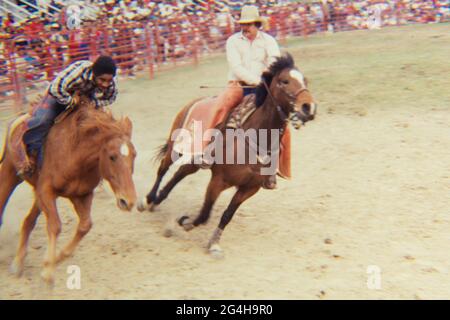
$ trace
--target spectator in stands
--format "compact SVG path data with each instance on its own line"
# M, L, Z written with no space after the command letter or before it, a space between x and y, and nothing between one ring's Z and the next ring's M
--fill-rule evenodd
M59 70L64 66L64 52L67 48L67 41L61 33L61 26L56 22L50 25L50 31L51 35L49 41L50 39L50 44L51 54L54 60L55 65L54 69Z

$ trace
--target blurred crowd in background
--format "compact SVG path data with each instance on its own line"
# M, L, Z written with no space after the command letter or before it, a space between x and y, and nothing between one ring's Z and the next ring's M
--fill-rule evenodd
M368 0L352 1L342 0L296 1L180 0L174 1L122 0L77 1L37 0L5 0L0 8L0 95L10 95L19 88L18 83L27 83L26 88L32 88L37 80L50 81L56 72L69 63L81 59L89 59L102 53L112 54L118 63L122 74L132 78L136 71L144 69L144 65L161 66L191 57L223 49L227 37L239 29L236 25L241 7L245 4L256 4L260 9L261 15L265 17L264 30L281 40L291 37L308 35L319 32L334 32L361 29L377 29L382 27L415 23L434 23L448 21L450 17L449 0ZM19 18L5 7L8 2L20 7L19 12L25 17Z

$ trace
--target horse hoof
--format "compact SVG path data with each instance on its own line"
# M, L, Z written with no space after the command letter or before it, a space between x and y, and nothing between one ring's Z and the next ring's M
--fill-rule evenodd
M209 248L209 252L211 256L215 259L222 259L224 258L224 254L222 250L218 244L214 244Z
M14 260L11 264L10 269L10 273L15 276L17 277L21 277L23 274L24 269L23 264L20 264L15 258Z
M190 218L187 216L183 216L178 220L178 224L183 227L183 228L185 231L189 231L193 229L194 227L193 223L192 223Z
M53 288L55 282L53 273L52 273L46 269L44 269L41 273L41 277L42 279L49 288Z
M159 206L155 204L151 204L148 210L151 212L155 212L158 207Z
M139 212L143 212L148 209L147 199L145 197L139 201L137 207L137 209Z

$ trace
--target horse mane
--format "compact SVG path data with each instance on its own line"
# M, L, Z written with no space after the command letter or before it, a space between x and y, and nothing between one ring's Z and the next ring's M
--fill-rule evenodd
M107 139L111 139L115 137L130 136L131 134L128 129L123 118L119 120L115 119L110 111L105 111L94 109L96 108L85 107L77 110L74 114L74 125L76 126L76 130L72 130L72 137L68 137L73 141L75 146L79 144L87 138L95 137L101 142Z
M267 91L267 87L271 88L270 87L273 78L283 70L287 68L291 69L295 67L295 63L291 54L286 53L281 56L276 58L276 59L270 66L268 71L264 72L262 76L262 80L256 88L256 98L255 102L257 107L260 107L264 102L266 98L268 93Z

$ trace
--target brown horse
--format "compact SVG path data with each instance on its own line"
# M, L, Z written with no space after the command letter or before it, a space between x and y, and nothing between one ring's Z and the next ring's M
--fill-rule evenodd
M306 122L314 119L316 108L314 100L307 87L306 80L294 64L293 58L288 54L277 59L271 66L268 72L263 74L263 79L256 91L255 103L257 108L242 126L242 130L252 129L267 132L267 141L271 140L270 129L284 131L290 121L296 129ZM204 203L199 215L194 219L184 216L179 219L178 223L187 231L208 221L213 206L220 193L226 189L235 186L237 191L223 214L219 224L208 244L209 252L221 257L221 249L219 245L220 236L240 205L259 190L265 177L261 173L262 163L251 164L247 162L243 164L222 164L216 163L211 167L212 176L208 186ZM199 165L192 163L182 165L163 189L158 193L159 186L163 177L173 162L173 152L174 141L170 138L166 144L160 148L161 163L157 173L157 179L151 191L138 206L138 210L152 209L163 201L178 182L187 176L199 171ZM182 126L183 120L192 104L188 104L177 116L172 126L170 137L174 131ZM225 134L226 126L224 122L217 127L222 131L224 151L226 155L227 138ZM246 142L245 147L246 155L250 147Z
M91 228L91 206L95 189L102 179L106 179L114 192L120 209L130 211L136 201L136 192L132 177L136 152L131 140L132 126L131 122L127 117L118 121L113 118L111 113L98 110L90 106L89 100L83 96L79 106L62 121L53 126L46 140L44 157L45 161L39 171L24 179L34 188L35 199L32 207L25 219L22 226L17 253L10 270L18 276L22 274L29 237L42 210L47 219L48 249L41 275L47 283L52 284L56 265L72 254L78 244ZM0 224L7 203L14 190L23 180L17 176L18 161L10 139L18 130L10 127L0 167ZM56 242L61 230L61 224L56 204L57 197L69 198L79 218L79 223L73 238L56 257Z

